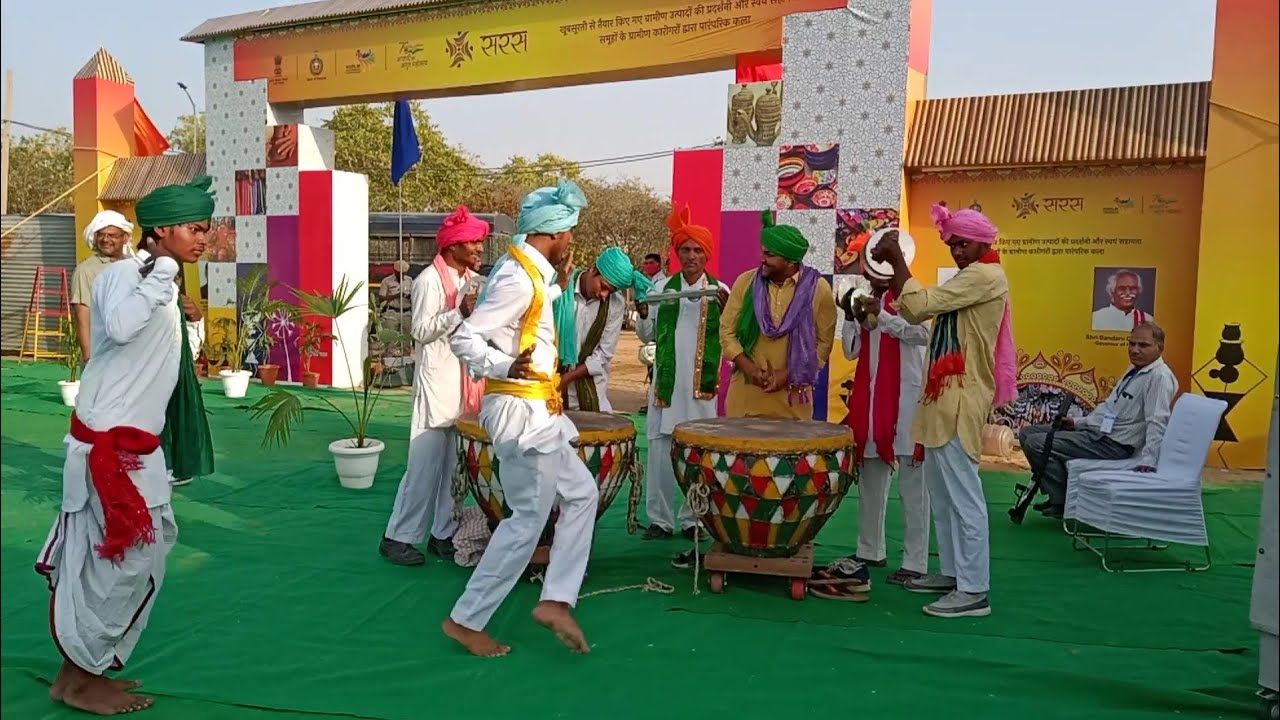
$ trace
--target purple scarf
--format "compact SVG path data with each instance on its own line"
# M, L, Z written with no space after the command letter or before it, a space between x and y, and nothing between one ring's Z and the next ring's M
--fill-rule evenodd
M788 338L788 380L789 384L788 399L790 404L793 394L798 394L801 404L810 402L812 389L816 383L819 367L816 346L816 329L813 308L814 293L820 275L814 268L801 265L796 281L796 292L780 324L776 325L771 314L767 281L762 273L757 272L753 287L753 309L762 333L771 339Z

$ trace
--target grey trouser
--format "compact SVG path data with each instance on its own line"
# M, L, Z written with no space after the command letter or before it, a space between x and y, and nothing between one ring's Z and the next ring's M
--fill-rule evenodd
M1021 430L1018 437L1023 451L1034 473L1042 473L1042 488L1055 505L1065 506L1067 489L1067 461L1077 459L1094 459L1117 460L1133 457L1133 448L1122 444L1095 430L1081 430L1077 431L1059 430L1054 436L1051 454L1044 463L1044 447L1050 425L1032 425Z

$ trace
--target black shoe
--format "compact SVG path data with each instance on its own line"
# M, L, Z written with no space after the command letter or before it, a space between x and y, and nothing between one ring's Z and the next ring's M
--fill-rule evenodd
M695 557L698 557L698 562L701 563L705 560L705 556L698 554L696 548L692 548L678 554L671 562L671 567L679 569L686 569L693 568L695 563Z
M1064 516L1064 506L1056 504L1051 504L1043 510L1041 512L1044 516L1052 519L1061 520Z
M439 539L432 536L428 538L427 547L427 552L443 559L452 559L456 553L456 548L452 542L452 538Z
M425 555L415 547L409 544L383 537L379 547L379 553L395 564L405 566L423 565L426 561Z
M692 543L695 539L695 527L689 527L681 531L681 536ZM698 536L704 539L708 537L707 533L704 531L698 534Z
M642 537L643 540L663 540L672 538L672 532L664 529L654 523L646 529Z
M1039 502L1032 505L1032 509L1038 512L1043 512L1049 509L1054 506L1053 500L1044 500L1046 501Z

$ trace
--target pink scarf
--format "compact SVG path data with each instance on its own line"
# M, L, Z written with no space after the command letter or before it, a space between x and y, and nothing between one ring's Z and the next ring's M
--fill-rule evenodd
M464 414L478 413L485 386L483 380L473 380L464 365L462 372L462 383L461 388ZM459 303L459 289L453 276L453 269L446 263L441 255L437 254L433 262L433 266L441 279L446 301L446 306L451 310L457 308ZM465 270L463 278L469 281L473 275L470 270Z

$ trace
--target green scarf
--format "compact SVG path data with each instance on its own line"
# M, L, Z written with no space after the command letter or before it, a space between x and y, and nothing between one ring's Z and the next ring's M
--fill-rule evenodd
M761 333L755 310L754 293L755 277L753 276L747 287L737 321L736 336L743 349L743 354L750 356L760 337ZM738 372L736 366L733 372Z
M590 356L597 348L602 338L607 319L609 306L609 299L600 300L600 307L583 343L580 356L584 358ZM600 412L599 399L594 379L589 375L574 381L574 387L577 391L578 405L579 410L589 412ZM577 364L576 359L573 365L562 365L561 372L565 373ZM563 400L568 405L567 391Z
M582 270L574 270L571 274L567 287L553 303L553 313L556 326L559 355L559 365L572 367L577 365L579 356L576 326L576 294Z
M676 350L675 345L676 330L680 313L680 300L663 302L659 306L656 324L655 397L659 407L670 407L674 388ZM718 392L721 355L719 328L721 309L719 303L713 298L703 298L702 303L702 321L699 328L698 349L702 359L697 371L695 397L707 400ZM681 291L681 276L677 273L664 285L664 292ZM718 287L719 283L709 272L706 276L708 287Z
M183 318L180 322L181 332L181 355L178 379L166 411L166 423L160 438L166 461L175 478L182 479L211 475L215 469L211 435L201 394L201 389L188 339L187 324Z

